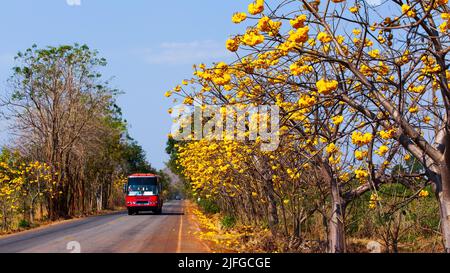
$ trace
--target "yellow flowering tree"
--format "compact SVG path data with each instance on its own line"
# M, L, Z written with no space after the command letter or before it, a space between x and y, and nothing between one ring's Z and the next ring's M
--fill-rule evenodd
M318 180L305 157L293 156L301 151L297 147L298 142L291 139L291 142L285 141L276 152L260 152L257 143L244 143L236 141L226 141L222 142L203 140L187 142L183 144L177 144L178 154L178 164L184 176L188 178L195 196L213 200L226 212L236 216L246 224L258 224L267 223L270 230L274 235L279 234L299 238L301 234L301 225L312 214L320 209L313 203L319 203L323 196L314 191L314 181ZM291 183L283 183L287 180Z
M25 204L24 213L30 224L33 224L35 217L36 205L45 203L48 199L49 201L59 194L56 190L56 182L53 181L52 177L53 171L51 167L45 163L34 161L36 162L23 163L16 167L20 175L20 189L22 196L26 199ZM43 213L41 205L41 217Z
M21 183L19 172L10 166L10 153L3 151L0 157L0 216L2 220L2 230L8 230L11 226L14 215L19 211L19 206Z
M44 163L38 162L30 162L26 163L21 161L20 155L16 152L12 152L4 148L0 157L0 198L1 216L3 220L2 228L5 230L9 229L12 222L19 212L23 212L25 218L30 225L34 222L34 217L37 204L43 204L55 196L55 184L52 179L52 171L51 167Z
M203 64L194 67L194 78L168 92L168 96L175 94L186 98L184 102L190 106L194 103L220 105L277 105L280 109L280 138L293 137L302 150L298 157L305 159L321 174L319 178L331 200L328 215L328 251L333 252L345 252L345 210L348 203L371 190L374 195L383 184L405 182L410 188L418 188L423 180L410 180L407 176L418 176L432 184L439 204L442 233L445 251L450 252L450 155L449 87L448 82L450 75L447 56L449 49L448 25L450 17L447 0L415 1L392 1L373 8L364 1L337 0L312 2L301 0L301 5L296 1L283 1L273 7L261 0L249 4L248 12L252 17L238 13L233 16L233 23L247 22L249 26L245 33L233 36L226 43L226 47L238 56L231 64L220 63L207 67ZM409 174L394 169L403 164L412 157L426 172ZM185 86L189 84L193 85L193 91ZM380 200L373 199L372 206ZM296 168L304 168L302 163Z

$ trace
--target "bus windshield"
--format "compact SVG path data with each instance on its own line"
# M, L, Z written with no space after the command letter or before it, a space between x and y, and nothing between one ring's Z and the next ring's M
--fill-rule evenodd
M158 193L157 178L155 177L141 177L137 178L129 178L128 181L128 195L132 196L135 195L157 195Z

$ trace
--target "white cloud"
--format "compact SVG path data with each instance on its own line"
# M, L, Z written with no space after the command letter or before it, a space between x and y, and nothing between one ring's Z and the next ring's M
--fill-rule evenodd
M66 0L66 3L70 6L80 6L81 4L81 0Z
M204 41L180 42L165 42L154 48L148 48L144 50L144 55L145 61L151 64L192 64L202 62L217 61L231 55L226 49L224 44L209 40Z

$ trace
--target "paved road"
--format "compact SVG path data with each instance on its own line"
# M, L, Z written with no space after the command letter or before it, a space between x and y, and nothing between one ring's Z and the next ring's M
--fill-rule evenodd
M33 253L68 253L79 250L83 253L193 253L207 252L209 248L192 234L197 230L189 216L185 214L184 201L172 201L164 204L163 213L159 215L155 215L150 212L144 214L129 216L124 212L92 217L59 224L45 228L26 232L6 237L0 238L0 253L14 253L18 252Z

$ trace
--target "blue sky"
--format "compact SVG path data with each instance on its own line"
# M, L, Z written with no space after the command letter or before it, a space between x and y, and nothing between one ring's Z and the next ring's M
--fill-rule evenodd
M51 45L55 46L63 44L84 43L99 51L101 56L106 58L109 64L104 74L108 78L114 76L112 86L125 92L119 99L125 118L129 121L131 135L143 146L152 165L161 169L167 159L164 148L171 124L167 110L171 104L171 100L164 97L164 93L185 78L192 76L192 64L222 60L230 57L224 46L227 36L241 31L240 27L232 24L230 18L234 11L245 11L248 1L222 0L196 0L192 1L180 0L163 1L145 0L38 0L9 0L2 2L0 13L0 34L2 38L0 45L0 93L5 93L6 80L11 74L11 68L14 64L13 57L18 51L26 49L35 43L40 47ZM4 122L0 121L0 145L8 142L9 136Z

